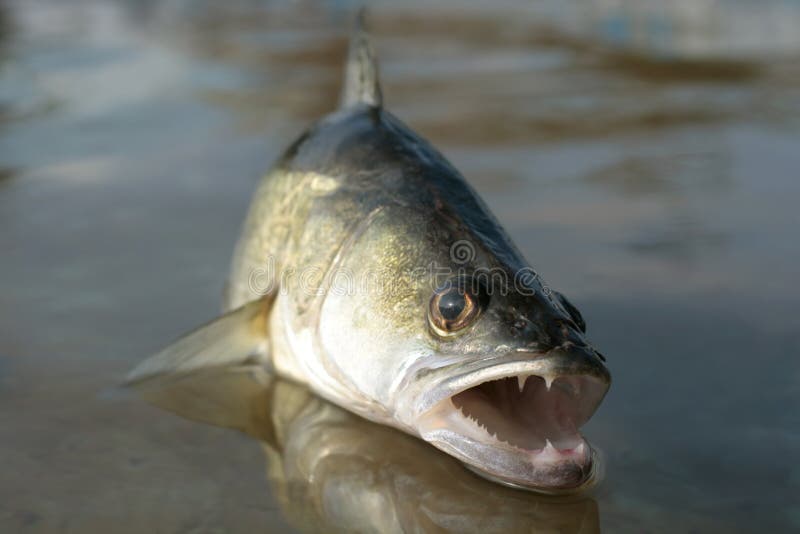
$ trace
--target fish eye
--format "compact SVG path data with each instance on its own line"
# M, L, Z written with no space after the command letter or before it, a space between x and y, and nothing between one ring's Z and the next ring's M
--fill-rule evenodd
M448 283L436 290L430 302L428 317L432 328L438 335L447 336L463 329L473 323L488 302L488 295L478 283L472 283L468 280L455 280Z

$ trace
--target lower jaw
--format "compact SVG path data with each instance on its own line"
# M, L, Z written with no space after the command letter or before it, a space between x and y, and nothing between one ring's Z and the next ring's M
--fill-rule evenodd
M549 495L570 495L587 491L596 485L601 478L601 472L598 454L590 448L589 457L583 465L559 466L553 466L549 468L538 468L536 476L532 479L526 479L512 474L490 472L467 461L462 461L465 467L477 475L493 482L517 489Z
M421 438L464 463L467 468L484 478L507 486L539 493L555 495L581 492L593 487L600 478L599 458L596 452L583 440L584 451L580 456L557 453L549 454L547 458L537 457L537 451L526 451L490 446L443 428L421 432Z
M467 418L449 403L444 403L439 408L418 421L417 431L421 438L459 460L471 470L484 478L512 487L547 494L562 494L579 492L593 486L598 479L598 455L578 432L568 439L554 440L555 446L547 439L545 446L533 449L501 441Z

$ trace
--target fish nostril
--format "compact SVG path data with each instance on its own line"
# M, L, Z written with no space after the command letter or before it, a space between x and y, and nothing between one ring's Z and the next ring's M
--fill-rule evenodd
M586 342L580 334L577 326L572 320L566 319L556 319L553 323L552 333L551 335L554 345L558 346L567 343L572 343L573 345L581 347L586 346Z
M569 322L565 320L558 320L557 323L560 330L561 334L564 338L568 338L570 333L570 326L571 326L570 322Z

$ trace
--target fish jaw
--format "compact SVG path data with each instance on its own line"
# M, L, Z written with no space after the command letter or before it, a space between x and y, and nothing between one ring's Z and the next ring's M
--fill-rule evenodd
M598 454L578 430L593 415L610 386L610 375L594 353L581 349L569 349L540 354L516 354L513 361L482 361L480 367L441 380L417 400L418 411L413 425L421 438L462 461L472 470L484 477L511 486L549 494L572 493L591 487L597 480L600 467Z

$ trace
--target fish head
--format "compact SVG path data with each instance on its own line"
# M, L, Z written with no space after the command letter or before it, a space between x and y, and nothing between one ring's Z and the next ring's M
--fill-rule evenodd
M346 288L334 283L321 307L318 326L319 339L326 357L324 375L338 385L329 397L365 417L407 430L456 458L483 476L508 485L548 493L572 492L590 485L597 475L597 455L578 430L592 416L609 388L611 378L600 354L585 340L582 316L563 296L548 289L504 236L468 226L452 215L401 206L389 206L376 210L339 254L336 275L349 280Z

